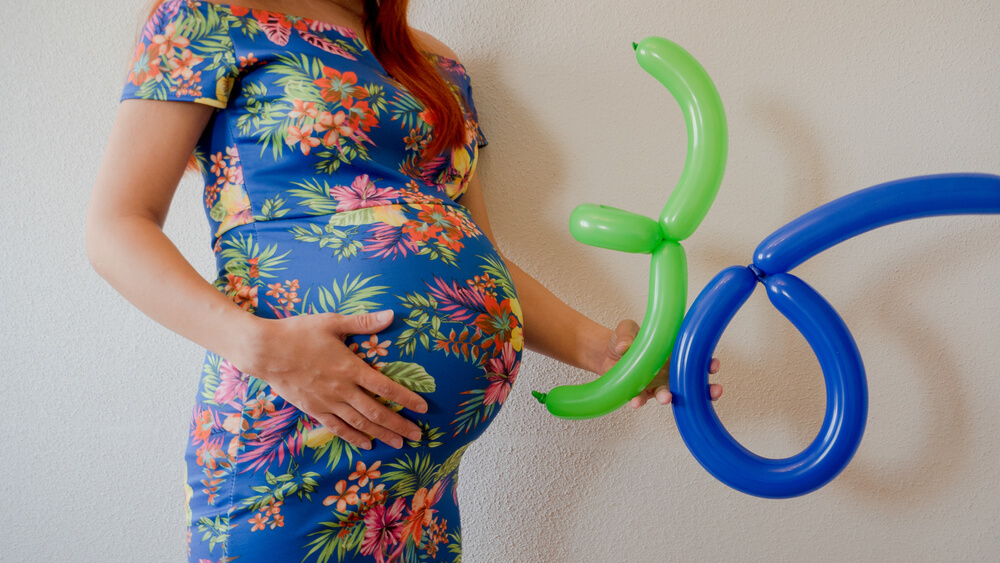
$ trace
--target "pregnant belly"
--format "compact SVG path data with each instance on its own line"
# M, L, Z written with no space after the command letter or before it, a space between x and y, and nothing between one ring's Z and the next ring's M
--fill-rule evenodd
M225 232L216 247L219 275L214 284L250 313L266 318L279 319L295 315L327 313L355 314L392 308L396 317L389 328L376 334L348 336L346 343L351 350L379 371L424 396L431 410L420 418L426 434L459 436L466 440L476 438L503 403L517 375L523 343L521 310L512 280L499 254L462 206L427 205L416 209L411 205L377 207L330 215L249 223Z

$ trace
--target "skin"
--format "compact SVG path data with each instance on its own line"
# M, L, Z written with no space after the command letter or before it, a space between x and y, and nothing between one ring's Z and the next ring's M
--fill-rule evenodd
M232 362L239 369L265 381L281 396L344 439L360 448L371 449L373 438L400 449L403 436L418 441L422 433L413 422L372 398L377 394L417 413L427 412L427 404L420 395L389 379L352 353L343 342L349 334L374 334L387 328L392 321L391 310L383 318L376 312L358 315L326 313L267 320L247 313L198 274L162 230L171 204L188 159L215 108L195 103L126 99L119 106L88 205L86 217L86 251L93 268L127 300L158 323ZM514 281L525 318L524 340L526 348L599 375L611 368L633 342L639 328L634 320L623 320L611 331L570 307L501 253ZM270 0L266 5L241 2L237 5L288 13L353 28L363 38L362 1L299 0L293 1ZM486 236L499 248L491 229L478 175L473 176L461 201ZM637 409L654 397L662 406L671 403L666 365L649 386L629 403ZM413 29L423 49L457 60L455 53L427 33ZM721 395L722 387L714 383L709 390L713 401ZM710 373L718 372L719 362L713 358Z

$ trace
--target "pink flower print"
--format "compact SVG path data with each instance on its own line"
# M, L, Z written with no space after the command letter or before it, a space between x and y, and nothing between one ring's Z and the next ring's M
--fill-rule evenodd
M510 342L504 342L500 358L491 358L486 362L487 378L490 383L485 392L483 400L484 405L496 403L502 405L506 399L517 377L520 363L516 358L516 354Z
M171 58L168 62L172 69L171 74L171 78L176 78L180 76L185 80L193 82L194 71L191 69L205 59L196 56L189 50L186 49L182 51L180 58Z
M240 160L236 146L235 145L230 147L226 147L226 158L230 160L230 164L234 165L240 161Z
M236 166L231 166L225 170L226 179L229 183L234 184L243 185L243 178L242 167L238 165L234 165Z
M341 480L336 484L335 489L338 494L328 496L323 502L323 506L329 506L335 503L337 512L344 512L348 504L353 505L357 504L359 500L357 493L360 488L356 485L347 486L347 480Z
M300 142L300 149L304 155L308 155L312 147L317 147L320 143L320 139L311 136L313 129L312 124L301 129L293 125L288 127L287 134L285 141L287 145L292 146Z
M391 342L390 340L386 340L379 342L376 335L372 334L368 340L361 343L361 345L366 351L366 356L370 358L387 355L387 347Z
M287 115L297 120L305 116L315 119L318 114L315 103L311 102L305 102L296 98L293 102L293 110Z
M216 389L214 397L215 402L219 404L234 404L234 402L243 397L247 389L249 376L236 368L232 363L223 358L220 363L220 381Z
M330 196L338 199L337 211L346 211L392 204L392 198L398 197L398 190L391 188L379 188L370 180L368 175L364 174L356 178L351 186L335 186L330 188Z
M383 504L375 506L368 511L365 516L365 535L360 551L363 555L373 555L378 563L385 563L386 552L400 540L403 522L402 514L406 502L401 498L397 498L390 508Z

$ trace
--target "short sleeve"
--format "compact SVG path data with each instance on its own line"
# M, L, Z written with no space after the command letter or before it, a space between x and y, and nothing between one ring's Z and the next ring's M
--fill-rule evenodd
M121 100L131 98L196 102L219 108L225 108L238 71L226 16L218 11L216 6L208 2L190 2L186 0L167 0L158 6L146 22L131 61Z
M487 146L488 142L483 132L479 121L479 117L475 105L472 92L471 80L468 80L465 95L468 105L470 117L474 124L476 137L477 146L480 148Z

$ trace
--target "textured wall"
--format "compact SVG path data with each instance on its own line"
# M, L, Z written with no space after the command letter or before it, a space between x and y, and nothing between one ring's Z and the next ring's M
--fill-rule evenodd
M683 118L667 92L636 65L630 44L649 34L670 37L696 55L715 81L726 106L730 131L730 162L717 201L699 231L687 241L692 297L724 266L748 263L756 243L780 225L834 198L882 181L918 174L961 171L1000 172L1000 43L998 2L864 1L827 2L704 0L487 1L415 0L414 22L452 46L470 70L488 146L480 168L494 229L505 252L564 299L610 327L622 317L643 317L648 258L583 247L568 236L567 217L577 203L596 202L656 215L679 175L686 149ZM588 421L555 420L528 393L588 376L530 353L509 402L483 438L469 450L461 470L465 562L577 562L691 560L988 560L1000 552L998 367L1000 355L1000 216L926 219L883 228L828 251L796 271L835 305L855 335L869 371L870 413L866 435L851 465L831 485L802 498L771 502L734 492L708 476L685 449L668 408L653 405ZM4 408L0 420L0 561L171 561L183 556L181 456L203 350L142 316L89 268L83 246L84 210L117 102L141 9L131 0L76 2L3 0L5 28L0 37L0 136L2 336ZM789 456L808 445L821 423L825 397L819 367L801 338L758 292L737 316L718 347L725 395L716 408L735 436L763 456ZM213 275L197 183L188 178L180 189L165 230L204 276Z

